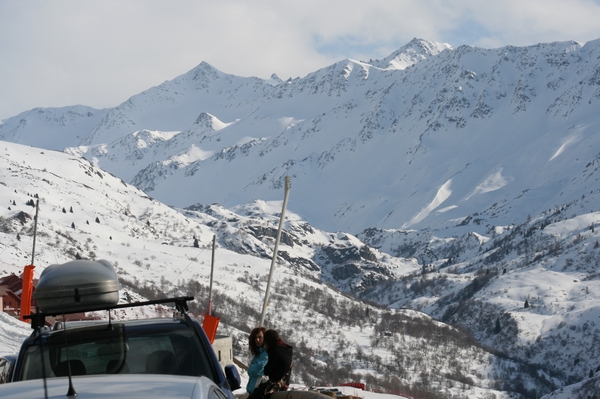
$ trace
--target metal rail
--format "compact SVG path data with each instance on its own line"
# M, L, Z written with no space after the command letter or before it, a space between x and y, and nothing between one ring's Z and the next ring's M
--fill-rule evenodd
M147 301L113 305L111 306L103 306L91 307L74 311L67 311L59 313L34 313L29 315L25 315L23 319L31 319L32 323L31 324L33 329L37 329L45 324L45 318L59 315L74 314L87 312L119 309L152 305L170 303L175 303L176 310L182 313L186 312L189 310L187 302L196 299L192 296L188 296L184 297L169 298Z

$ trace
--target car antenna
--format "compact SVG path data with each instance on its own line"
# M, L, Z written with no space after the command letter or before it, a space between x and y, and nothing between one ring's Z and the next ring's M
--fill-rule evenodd
M64 310L64 303L63 306L63 325L65 341L65 351L67 364L69 387L66 397L76 397L77 393L74 388L72 381L71 362L70 364L68 345L67 329L66 316Z
M35 344L35 340L40 340L40 356L41 360L42 372L44 391L44 399L48 399L47 377L46 373L46 369L44 359L44 341L41 337L42 333L42 326L38 326L36 330L36 336L34 340L34 344Z

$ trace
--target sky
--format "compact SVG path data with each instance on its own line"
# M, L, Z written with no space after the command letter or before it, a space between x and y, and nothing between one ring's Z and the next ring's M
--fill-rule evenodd
M270 77L273 72L283 79L300 77L345 58L363 60L383 58L416 37L449 44L455 48L464 44L493 49L507 45L523 46L544 42L573 40L583 42L600 38L600 0L501 0L493 2L470 0L314 0L292 1L285 0L171 1L146 0L142 1L100 0L75 1L3 0L0 5L0 121L36 107L57 107L82 104L97 108L115 107L133 95L184 73L204 61L224 72L240 76Z

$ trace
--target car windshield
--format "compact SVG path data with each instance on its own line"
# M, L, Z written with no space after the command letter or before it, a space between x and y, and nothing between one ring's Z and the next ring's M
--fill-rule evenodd
M206 352L194 330L183 325L154 326L150 329L134 329L125 333L125 327L121 324L88 327L52 333L44 342L29 347L24 356L21 379L25 380L66 376L70 372L72 376L102 374L167 374L197 376L203 375L214 381L217 377Z

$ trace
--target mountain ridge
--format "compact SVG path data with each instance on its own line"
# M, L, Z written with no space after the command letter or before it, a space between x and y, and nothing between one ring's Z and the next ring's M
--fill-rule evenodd
M103 122L83 141L99 140L105 143L68 150L87 157L102 168L121 175L162 201L178 206L216 201L230 207L257 198L273 199L285 173L294 176L294 185L307 194L314 187L330 199L327 204L308 194L300 203L299 211L311 220L319 220L323 227L358 232L368 227L403 228L448 225L448 221L484 211L496 202L484 201L472 212L466 201L481 200L493 187L496 195L509 189L502 200L509 202L536 182L521 181L517 169L542 171L548 163L525 154L554 151L554 164L578 151L564 151L578 146L597 129L597 119L593 116L600 94L596 87L598 71L589 62L598 51L598 40L582 46L573 41L489 50L466 46L438 52L403 70L383 70L368 64L345 60L300 78L273 86L258 78L240 78L222 73L204 63L175 79L133 97L105 115ZM158 155L124 166L115 135L134 134L144 113L156 106L163 107L153 118L164 120L157 124L148 119L143 130L160 131L156 126L182 132L152 149ZM228 125L217 132L198 130L195 121L206 113ZM211 198L174 194L180 186L211 186ZM501 225L519 221L528 213L540 212L542 208L521 203L518 207L529 208L518 219L497 221ZM195 160L181 164L174 162L192 150L204 155ZM357 176L352 192L340 184L346 174ZM230 182L215 178L214 169L226 174ZM401 202L396 199L417 194L418 200ZM409 194L418 181L429 183ZM178 97L195 99L177 106ZM181 116L184 108L189 116L183 125ZM100 133L109 129L112 133L103 140ZM355 155L370 162L354 163ZM534 181L550 179L542 173ZM468 206L462 215L457 208ZM473 153L490 154L474 158Z
M595 113L600 97L600 70L591 62L598 53L599 40L586 43L560 42L524 47L508 46L494 50L466 46L438 51L445 46L416 39L382 61L409 54L417 44L437 49L405 69L386 70L367 63L345 60L299 78L274 85L257 78L240 78L220 72L205 62L181 76L139 94L105 113L101 122L70 152L86 157L104 169L119 174L162 201L178 206L215 201L231 207L257 198L274 199L285 174L291 174L300 194L318 186L318 196L304 196L291 207L327 228L358 232L371 227L391 228L451 225L451 221L490 209L496 201L484 200L492 192L506 203L533 189L539 195L547 190L535 181L583 194L584 189L564 186L566 178L550 180L565 170L574 175L571 155L585 149L588 162L600 151L591 134L599 128ZM164 141L136 149L140 161L123 170L121 161L130 155L120 151L120 140L140 130L181 132ZM520 217L496 222L499 226L521 221L526 215L554 205L551 196L541 203L520 201ZM196 121L207 113L223 123L224 128L215 132L199 129ZM177 192L177 186L211 187L210 195ZM351 191L339 183L346 174L358 177ZM0 137L19 141L6 132L14 122L8 119L0 131ZM526 181L517 170L539 171ZM548 165L558 164L554 173L543 173ZM201 154L192 162L189 152ZM190 162L179 163L172 160L184 158ZM140 155L151 148L154 154Z

